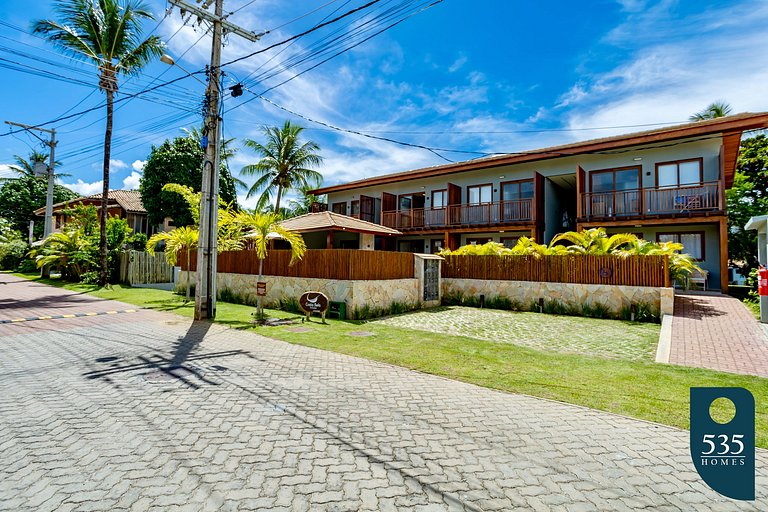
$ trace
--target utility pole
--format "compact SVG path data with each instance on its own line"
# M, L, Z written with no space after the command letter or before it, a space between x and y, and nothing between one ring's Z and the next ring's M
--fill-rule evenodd
M171 4L180 8L182 14L191 13L201 20L207 20L213 24L212 48L206 97L207 104L205 125L203 131L203 141L206 152L202 173L200 220L200 229L198 243L194 318L198 320L215 318L216 308L216 291L218 212L219 166L220 144L220 120L219 111L222 37L224 32L236 34L253 42L257 41L262 35L248 31L229 22L223 14L223 0L215 0L214 14L205 10L211 5L211 0L206 0L203 4L202 9L181 0L168 0Z

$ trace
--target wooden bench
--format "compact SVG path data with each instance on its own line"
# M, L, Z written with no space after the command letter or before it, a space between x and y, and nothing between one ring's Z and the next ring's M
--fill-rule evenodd
M702 272L695 271L689 276L687 289L689 288L691 283L699 285L699 283L705 292L707 289L707 280L709 272L705 270L700 271Z

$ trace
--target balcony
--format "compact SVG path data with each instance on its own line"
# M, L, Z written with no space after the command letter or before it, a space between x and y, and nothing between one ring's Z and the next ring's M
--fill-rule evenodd
M582 218L586 220L595 219L614 219L665 216L688 215L699 213L722 212L724 207L720 182L708 182L699 184L673 187L641 189L588 193L582 194Z
M382 212L381 225L402 230L423 230L465 226L488 226L514 224L523 224L533 222L533 199L525 199L470 205L455 205L442 208L425 209L395 210Z

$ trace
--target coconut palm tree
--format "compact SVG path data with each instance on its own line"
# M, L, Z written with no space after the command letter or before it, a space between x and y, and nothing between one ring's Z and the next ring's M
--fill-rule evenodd
M17 174L17 178L0 178L0 182L18 179L22 180L32 178L38 178L35 174L35 166L37 162L41 162L47 166L49 161L49 154L33 150L26 159L18 155L14 155L15 164L8 165L9 170ZM70 174L56 173L56 177L67 177L71 176ZM61 161L54 161L54 168L61 165Z
M65 53L77 58L95 63L98 67L99 77L99 88L106 94L106 125L104 141L102 199L100 225L100 264L99 285L106 286L108 277L106 229L114 97L118 90L118 75L135 75L154 58L162 55L163 45L158 35L141 40L141 22L154 18L142 3L132 0L59 0L54 8L58 15L57 20L39 20L33 24L34 33L41 35Z
M196 249L198 244L199 232L196 228L183 226L168 232L155 233L147 242L146 247L147 252L154 256L156 246L162 241L166 242L164 251L167 262L173 266L177 265L178 257L181 251L185 251L186 261L186 301L190 301L190 254L191 250Z
M694 122L728 116L732 111L731 105L726 102L721 100L712 103L703 110L694 114L688 118L689 120Z
M291 264L301 259L306 251L306 247L302 235L285 229L279 224L280 216L271 213L267 214L240 212L234 216L234 222L249 232L244 236L253 241L254 248L259 259L259 269L257 281L261 281L263 274L263 262L268 253L269 239L281 238L289 243L291 248ZM263 314L262 305L262 296L257 296L257 315L260 320Z
M302 127L286 121L282 128L262 126L262 131L266 139L264 144L251 139L245 139L242 144L262 157L258 163L242 167L241 176L257 177L247 194L248 198L260 193L256 209L262 210L271 202L272 196L276 196L274 211L280 212L280 203L284 193L293 189L318 187L322 180L322 175L312 168L321 164L323 158L317 154L320 148L317 144L311 141L303 142L301 138Z

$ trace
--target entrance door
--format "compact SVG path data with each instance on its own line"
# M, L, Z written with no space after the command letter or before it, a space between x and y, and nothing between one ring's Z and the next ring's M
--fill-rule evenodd
M444 240L442 239L432 239L430 245L430 253L432 254L436 254L441 251L444 247Z

